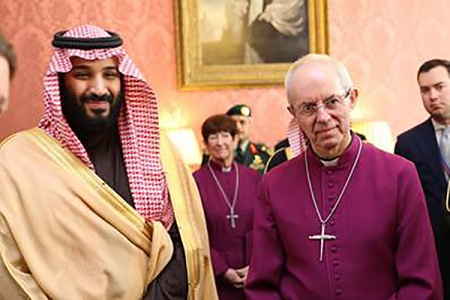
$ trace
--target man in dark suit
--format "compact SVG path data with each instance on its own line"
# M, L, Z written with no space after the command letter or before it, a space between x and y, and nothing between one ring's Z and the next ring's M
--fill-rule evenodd
M425 62L419 69L417 78L423 104L430 116L427 120L398 136L395 148L395 153L415 163L427 201L428 210L433 229L445 291L445 299L450 299L450 254L449 250L450 238L449 232L450 218L445 221L444 204L448 180L450 173L450 155L446 153L446 146L450 147L450 142L445 139L447 127L450 131L450 61L439 59L435 59Z

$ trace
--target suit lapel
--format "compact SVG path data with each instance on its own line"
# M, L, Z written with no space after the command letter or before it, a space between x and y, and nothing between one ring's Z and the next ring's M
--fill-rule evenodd
M416 143L422 153L422 156L431 169L433 174L441 188L445 190L446 184L445 175L441 165L439 148L437 142L434 127L430 118L420 127L420 131L416 137L415 135Z

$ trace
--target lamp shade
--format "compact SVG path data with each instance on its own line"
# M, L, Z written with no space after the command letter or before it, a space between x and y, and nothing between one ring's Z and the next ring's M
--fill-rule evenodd
M180 152L185 162L186 163L191 166L196 165L196 166L200 165L201 161L201 151L194 132L191 128L170 128L164 129L171 141L176 145Z
M385 121L352 121L351 127L354 132L362 134L366 137L368 141L377 147L388 152L393 153L394 143L389 124Z

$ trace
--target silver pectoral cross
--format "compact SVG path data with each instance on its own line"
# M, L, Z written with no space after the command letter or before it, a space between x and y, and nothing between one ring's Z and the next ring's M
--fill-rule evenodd
M227 215L227 219L230 219L231 224L231 228L235 228L236 227L235 220L240 217L238 216L240 215L236 214L235 215L234 208L232 208L230 209L230 213L231 214Z
M325 232L325 225L326 224L322 223L321 228L321 234L319 235L310 235L309 238L311 240L320 240L320 252L319 261L322 261L323 259L323 254L324 244L325 240L329 240L336 239L336 236L330 235L326 235Z

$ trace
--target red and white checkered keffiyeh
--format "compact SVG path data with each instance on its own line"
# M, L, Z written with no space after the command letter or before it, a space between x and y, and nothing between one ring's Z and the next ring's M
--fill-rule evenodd
M160 158L159 139L159 126L157 100L154 93L137 68L121 46L116 48L87 50L56 48L44 80L44 89L45 113L40 122L39 127L58 140L61 145L68 149L86 165L93 170L95 169L84 147L69 126L62 112L58 77L58 73L68 73L72 67L69 57L76 56L90 60L101 60L117 56L119 63L119 70L123 77L124 95L125 101L119 116L118 125L123 151L124 160L132 196L137 210L144 218L159 221L168 229L173 221L173 209L171 204ZM74 28L63 35L68 37L91 38L106 37L110 36L106 31L96 26L84 25Z
M304 134L301 130L295 118L292 118L292 119L289 124L288 128L287 135L289 142L290 147L293 155L295 157L302 153L302 152L306 150L307 146L307 139L306 139Z

